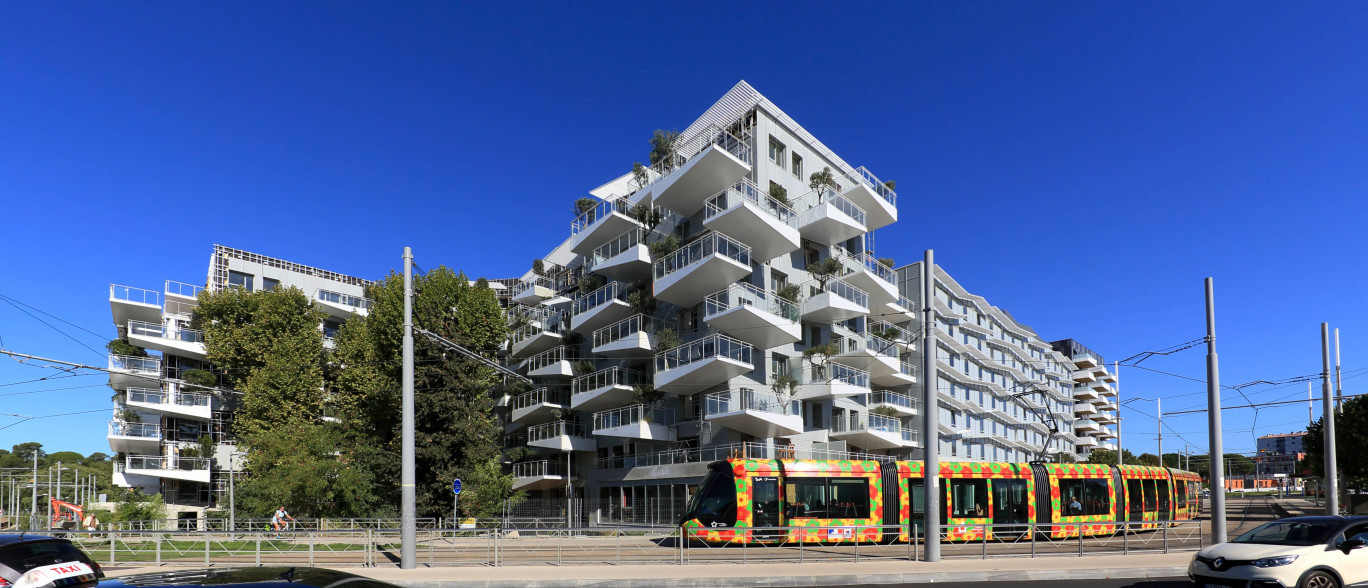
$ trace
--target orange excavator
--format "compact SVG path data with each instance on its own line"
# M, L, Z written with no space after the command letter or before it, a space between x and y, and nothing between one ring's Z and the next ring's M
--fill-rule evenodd
M83 509L79 506L60 500L54 498L50 500L51 504L52 514L50 529L54 529L75 530L80 528L83 518Z

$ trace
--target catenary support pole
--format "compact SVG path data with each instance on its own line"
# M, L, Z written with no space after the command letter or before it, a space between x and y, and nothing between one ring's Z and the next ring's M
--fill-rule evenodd
M1209 476L1211 481L1212 501L1211 527L1213 544L1226 542L1227 538L1225 500L1225 486L1224 463L1218 359L1216 347L1214 308L1214 292L1213 279L1209 276L1205 279L1207 338L1207 381L1209 436Z
M1156 397L1156 418L1157 440L1157 451L1159 459L1159 466L1164 468L1164 458L1162 440L1162 420L1161 399Z
M1334 332L1335 360L1335 402L1337 415L1342 414L1342 406L1343 400L1340 353L1339 329L1335 327Z
M401 569L414 569L416 565L416 500L414 399L414 351L412 313L413 300L412 273L413 255L410 247L405 247L403 256L404 270L404 317L402 339L402 442L401 491Z
M933 301L934 297L935 268L933 250L929 249L925 251L922 267L922 345L924 406L921 437L924 445L924 515L925 561L932 562L940 561L939 516L940 512L939 471L938 398L937 394L938 374L936 363L936 336Z
M1114 362L1114 371L1116 379L1114 390L1116 391L1117 421L1117 465L1123 465L1122 420L1122 416L1121 412L1122 404L1121 397L1119 391L1119 362Z
M29 530L37 530L38 512L37 507L38 485L38 448L34 448L33 461L33 470L30 521Z
M1333 407L1330 378L1329 333L1328 323L1321 323L1323 367L1322 376L1323 398L1322 406L1324 423L1324 460L1326 508L1326 515L1333 516L1338 515L1338 477L1336 453L1335 414Z
M232 531L236 530L235 521L235 474L234 453L231 449L228 456L229 466L228 474L229 478L229 512L228 531Z

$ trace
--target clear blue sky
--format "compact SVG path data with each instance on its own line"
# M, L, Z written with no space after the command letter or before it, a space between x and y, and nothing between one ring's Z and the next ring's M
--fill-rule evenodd
M89 3L0 7L0 292L100 335L42 317L97 351L115 333L106 299L109 282L159 289L165 279L202 283L214 242L370 278L398 266L403 245L411 245L424 268L444 264L477 276L516 276L569 234L571 201L646 158L652 129L684 127L738 80L747 80L847 160L899 183L900 222L877 233L878 254L910 263L928 247L957 279L1050 339L1074 337L1113 361L1204 336L1203 277L1215 276L1222 383L1280 379L1320 371L1319 322L1341 327L1346 372L1368 374L1363 225L1368 178L1368 4L1251 2L1084 3L692 4L675 11L631 3ZM96 375L9 386L53 373L0 358L0 413L43 415L91 410L99 413L29 421L0 429L0 447L37 439L53 450L104 451L111 392ZM0 336L6 349L99 365L105 358L0 302ZM1254 435L1302 429L1306 406L1226 411L1226 449L1252 452ZM1123 368L1122 397L1163 397L1166 413L1203 404L1203 383ZM1127 413L1125 447L1153 451L1154 403L1139 402ZM1142 364L1179 375L1204 377L1201 348ZM1187 441L1206 447L1204 415L1166 418ZM1245 389L1253 402L1305 397L1305 384ZM1358 394L1368 378L1353 377L1345 390ZM1247 404L1232 390L1225 404Z

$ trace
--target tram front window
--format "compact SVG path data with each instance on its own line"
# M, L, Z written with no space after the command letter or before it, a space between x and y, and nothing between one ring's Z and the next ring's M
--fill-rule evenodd
M696 518L704 527L734 526L736 522L736 491L733 478L722 474L715 470L710 470L693 502L686 518Z

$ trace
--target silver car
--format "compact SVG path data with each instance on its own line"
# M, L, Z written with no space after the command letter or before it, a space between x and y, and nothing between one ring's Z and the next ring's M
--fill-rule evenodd
M1368 539L1368 517L1321 516L1288 518L1264 524L1230 541L1207 547L1197 553L1188 568L1189 578L1200 588L1232 587L1247 588L1338 588L1346 586L1368 586Z

